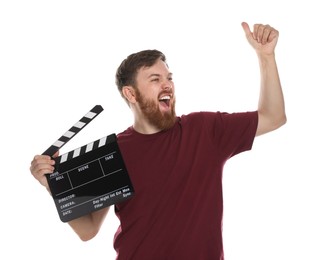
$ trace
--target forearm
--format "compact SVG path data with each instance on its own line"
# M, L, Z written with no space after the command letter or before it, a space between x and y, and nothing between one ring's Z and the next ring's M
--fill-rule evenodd
M68 222L68 223L75 232L79 237L82 241L87 241L95 237L99 230L109 210L109 207L93 212L92 213Z
M267 55L258 54L259 63L260 69L261 83L260 90L260 94L258 106L259 119L262 123L258 129L257 134L258 135L274 130L283 125L286 121L285 107L283 94L280 80L278 70L274 53Z

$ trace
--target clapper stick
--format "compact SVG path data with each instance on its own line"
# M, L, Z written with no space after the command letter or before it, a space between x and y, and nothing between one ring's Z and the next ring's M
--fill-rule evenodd
M69 141L78 133L88 124L98 115L103 111L103 109L101 105L96 105L85 115L75 124L66 132L56 141L44 152L43 151L43 155L47 155L52 156Z

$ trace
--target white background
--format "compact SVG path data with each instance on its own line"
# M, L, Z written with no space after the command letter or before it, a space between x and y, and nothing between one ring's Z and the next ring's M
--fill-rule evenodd
M120 132L133 123L131 112L120 96L114 83L114 76L117 66L128 54L145 49L159 49L165 53L176 84L177 110L178 115L200 110L243 111L256 109L259 89L259 73L256 55L247 42L241 27L241 21L247 21L251 26L255 23L269 23L281 32L276 52L279 70L285 96L288 121L286 125L279 130L257 138L252 150L231 159L226 165L224 175L224 241L226 260L316 260L320 260L319 161L319 58L319 10L316 6L317 1L246 0L210 1L201 0L195 1L143 1L139 0L107 1L33 1L0 1L0 49L1 135L0 230L2 240L0 254L0 259L17 259L21 256L26 259L115 259L112 241L118 222L111 210L99 234L91 241L81 242L69 227L59 219L52 199L41 185L33 179L29 171L30 162L35 154L40 154L96 104L102 105L106 110L60 151L66 152L109 134Z

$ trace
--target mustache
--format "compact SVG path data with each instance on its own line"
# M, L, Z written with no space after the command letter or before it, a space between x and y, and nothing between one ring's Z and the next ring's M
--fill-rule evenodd
M174 96L173 92L171 89L170 91L166 90L167 91L161 91L158 96L160 97L161 96L169 95L172 99Z

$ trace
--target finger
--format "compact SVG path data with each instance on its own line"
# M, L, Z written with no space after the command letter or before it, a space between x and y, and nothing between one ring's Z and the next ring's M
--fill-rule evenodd
M54 165L55 161L49 156L47 155L36 155L31 163L32 164L45 164L45 163L49 164Z
M54 170L54 166L55 162L56 161L52 160L50 156L42 155L36 155L31 163L30 170L32 174L35 178L38 178L46 173L50 173Z
M256 39L258 43L261 43L262 38L264 29L264 26L261 24L255 24L254 27L253 33L255 41Z
M59 156L59 149L57 152L56 151L52 157L55 158Z
M247 38L251 37L253 36L249 26L246 22L242 22L241 24L243 29L245 33Z
M33 168L31 168L31 172L35 179L39 180L40 179L46 174L48 174L53 173L54 169L54 167L47 164L39 164L41 165L37 165Z
M52 160L50 156L46 155L36 155L31 162L31 166L34 168L36 165L41 164L49 164L53 165L54 161Z
M263 45L267 43L271 32L272 30L272 28L268 25L262 26L263 28L263 30L261 38L261 42Z
M52 158L50 156L46 155L35 155L32 161L33 163L33 161L42 160L46 160L44 159L49 160Z
M271 27L271 31L268 38L267 42L269 43L270 42L277 38L279 36L279 32L275 29Z

